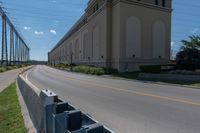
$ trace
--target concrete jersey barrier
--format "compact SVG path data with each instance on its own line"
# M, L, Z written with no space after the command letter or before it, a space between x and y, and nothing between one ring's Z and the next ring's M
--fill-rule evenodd
M98 122L75 107L60 99L59 99L57 95L49 90L43 90L41 91L36 88L30 84L26 82L26 80L21 76L20 75L17 79L17 83L20 91L23 97L29 112L30 116L31 119L38 133L115 133L106 127Z
M44 126L43 122L44 118L43 117L42 102L40 98L40 91L25 82L25 79L21 76L20 75L17 79L17 81L18 87L21 93L28 110L28 111L30 115L30 117L34 125L37 130L38 133L44 133Z
M140 79L155 80L164 80L175 81L190 82L199 82L200 80L200 76L198 75L189 75L173 74L158 74L144 73L140 73L139 76Z

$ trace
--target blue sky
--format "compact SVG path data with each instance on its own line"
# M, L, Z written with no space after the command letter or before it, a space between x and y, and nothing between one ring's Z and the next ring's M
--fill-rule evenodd
M200 0L172 0L173 2L173 6L172 25L172 47L173 53L176 53L179 49L181 45L180 40L187 39L189 35L200 35Z
M38 60L47 60L47 52L51 50L52 48L62 37L69 29L79 18L83 13L86 6L88 0L2 0L2 5L8 13L8 15L13 22L17 27L25 41L26 41L31 49L31 59ZM187 39L187 36L193 34L200 34L200 0L173 0L173 5L172 28L172 43L173 53L177 52L180 46L180 40Z

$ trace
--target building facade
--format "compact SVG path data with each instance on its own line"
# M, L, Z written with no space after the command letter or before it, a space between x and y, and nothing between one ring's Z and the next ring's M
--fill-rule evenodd
M171 19L172 5L171 0L89 0L88 5L83 16L78 21L65 35L58 43L48 54L48 60L50 64L64 63L68 64L72 63L76 64L93 65L101 67L114 68L122 72L125 71L134 71L138 70L140 65L151 64L164 64L169 62L170 58L171 26Z

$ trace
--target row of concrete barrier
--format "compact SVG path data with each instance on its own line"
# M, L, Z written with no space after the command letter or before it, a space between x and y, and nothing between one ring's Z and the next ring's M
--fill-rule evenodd
M156 81L162 80L171 81L186 82L197 82L197 84L200 80L200 75L191 75L175 74L161 74L163 73L159 74L144 73L140 73L139 75L139 79L150 80L158 80Z
M20 91L27 106L28 112L29 110L30 117L38 133L111 133L113 132L89 116L83 113L75 107L60 99L58 97L56 94L48 90L43 90L41 91L25 81L25 79L21 76L19 76L17 80L17 84Z

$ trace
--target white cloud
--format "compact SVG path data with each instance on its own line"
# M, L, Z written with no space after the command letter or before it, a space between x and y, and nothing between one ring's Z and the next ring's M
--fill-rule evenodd
M35 31L34 34L39 35L43 35L45 33L41 31L40 32L36 31Z
M55 30L50 30L50 34L51 33L54 35L58 34L57 33Z
M199 30L199 28L194 28L192 31L193 34L197 34Z
M171 47L174 47L175 43L176 42L171 41Z
M30 30L32 28L30 27L24 26L23 29L26 30Z

